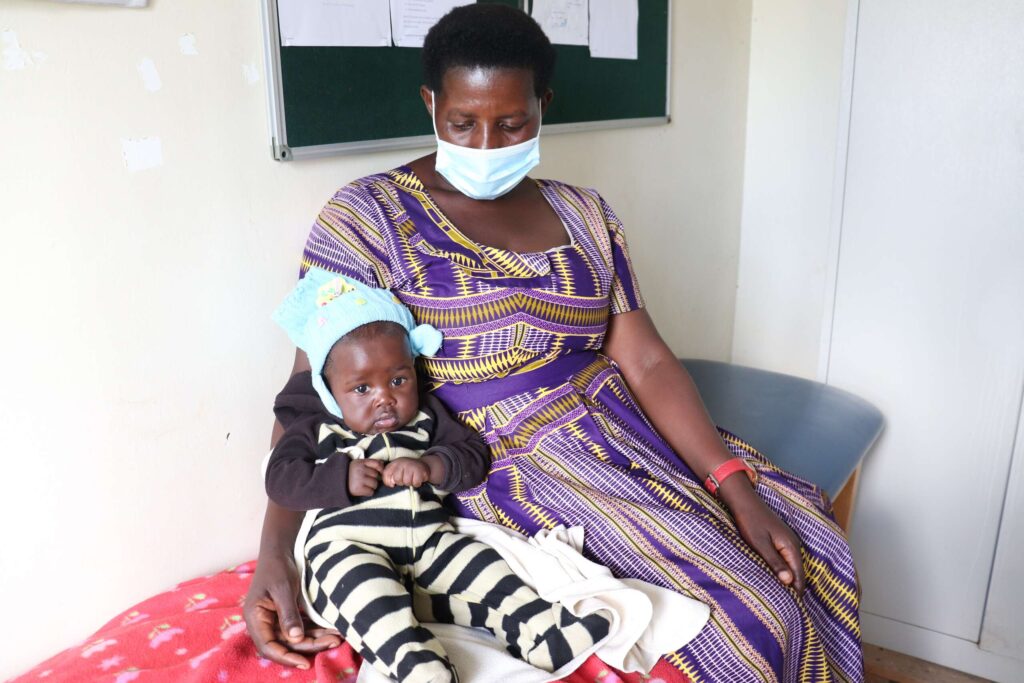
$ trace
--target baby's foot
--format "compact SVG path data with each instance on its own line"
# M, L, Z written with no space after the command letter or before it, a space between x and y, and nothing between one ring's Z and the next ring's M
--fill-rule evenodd
M545 633L538 636L532 649L526 653L524 659L532 665L552 673L590 649L608 635L611 625L609 612L602 610L577 618L558 604L552 608L560 610L556 625L551 626Z

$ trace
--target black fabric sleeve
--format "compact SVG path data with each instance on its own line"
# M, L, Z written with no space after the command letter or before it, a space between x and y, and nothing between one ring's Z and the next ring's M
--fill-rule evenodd
M318 396L310 383L310 372L294 375L275 401L275 414L286 429L270 457L265 475L265 485L268 496L277 504L288 509L300 511L329 507L347 507L352 504L348 492L348 470L350 461L347 455L337 452L333 440L326 440L322 447L319 441L320 426L326 421L334 421L332 416L324 410ZM316 404L303 389L302 374Z
M274 407L275 416L280 424L287 429L297 419L313 415L322 416L330 416L324 408L321 399L311 384L311 371L304 371L293 375L275 398Z
M490 451L478 433L457 422L438 399L428 394L423 404L435 415L435 430L432 445L425 453L437 456L441 458L445 468L444 482L438 487L453 494L476 486L484 480L490 467Z

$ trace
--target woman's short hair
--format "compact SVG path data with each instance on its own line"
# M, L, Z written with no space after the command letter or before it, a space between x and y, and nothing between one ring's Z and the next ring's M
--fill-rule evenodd
M460 67L507 68L524 68L532 71L535 94L540 97L548 90L557 53L538 23L524 12L508 5L475 3L453 9L431 28L424 41L422 56L425 83L433 92L440 93L444 76L448 69Z

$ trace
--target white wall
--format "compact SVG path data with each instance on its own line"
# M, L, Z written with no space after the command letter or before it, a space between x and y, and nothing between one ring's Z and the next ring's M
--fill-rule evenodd
M833 188L848 0L753 0L742 228L732 356L734 362L813 378L817 375L829 265Z
M0 8L0 130L4 131L0 213L0 287L5 301L0 418L6 467L0 482L0 602L6 609L0 624L0 677L11 675L87 634L126 606L184 579L253 558L264 501L256 468L270 433L270 401L290 368L291 348L267 317L292 283L305 233L319 206L340 183L414 157L412 151L279 164L269 156L258 4L249 0L154 0L146 11L66 5L36 0L6 0ZM678 0L674 4L673 123L666 127L545 137L542 174L601 188L628 226L634 257L653 314L669 343L681 355L727 358L732 337L746 102L750 0ZM121 138L160 137L162 165L130 173L122 160ZM157 91L147 91L136 65L151 58L162 82ZM199 55L182 54L178 38L193 34Z
M553 136L544 143L541 175L564 178L599 188L625 223L632 256L650 311L662 334L679 356L728 360L731 346L742 190L750 3L736 0L673 0L672 118L671 126L606 133Z

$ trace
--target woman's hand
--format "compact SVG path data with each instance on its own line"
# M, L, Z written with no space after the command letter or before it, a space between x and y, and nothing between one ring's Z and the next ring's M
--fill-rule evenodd
M646 312L642 309L612 316L604 345L605 352L616 362L646 415L699 480L733 457L708 417L698 393L685 369L661 338ZM748 478L736 475L723 481L717 495L731 510L741 536L766 562L781 582L802 593L805 585L799 541L791 529L767 507L750 485Z
M243 613L248 632L259 654L269 660L287 666L309 669L312 662L302 654L311 655L338 646L342 641L336 632L321 628L307 630L297 603L299 595L299 575L291 552L304 514L281 507L268 499L261 535L257 566L243 605ZM311 369L305 353L297 348L291 376ZM275 419L271 440L271 449L278 443L285 431L283 425Z
M719 492L720 499L729 507L741 536L765 561L782 584L793 587L801 596L806 586L799 540L791 528L775 514L754 491L746 477L734 476L723 482Z
M248 631L259 654L267 659L283 665L309 670L312 662L302 654L311 655L340 645L341 639L336 632L321 628L312 628L307 633L297 602L299 582L298 571L290 557L265 553L260 558L244 603L243 611Z
M299 574L292 556L292 548L304 514L283 508L268 500L264 521L256 570L243 606L243 612L248 631L259 654L276 663L308 670L312 663L303 654L309 655L340 645L340 636L325 629L312 629L307 633L297 602L299 594Z

